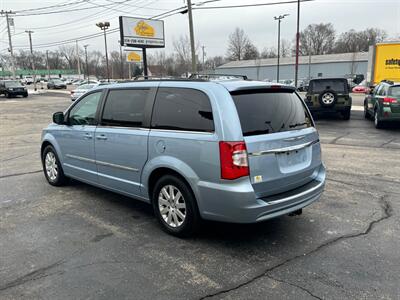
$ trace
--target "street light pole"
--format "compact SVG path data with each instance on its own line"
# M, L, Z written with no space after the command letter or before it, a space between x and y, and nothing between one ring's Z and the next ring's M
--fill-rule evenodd
M31 35L33 32L34 31L27 30L24 32L28 33L29 37L30 48L31 58L31 66L33 74L34 87L34 91L38 90L37 89L36 82L36 76L35 67L33 51L32 44L32 40Z
M280 59L280 28L281 20L285 17L289 15L290 14L285 14L283 15L279 15L277 18L275 15L274 19L278 21L278 41L277 64L277 82L279 82L279 77Z
M85 46L84 44L85 54L85 58L86 72L86 76L88 83L89 81L89 73L88 62L87 47L89 46L87 43Z
M108 22L100 22L95 25L98 26L102 31L103 29L104 34L105 48L106 62L107 74L107 78L108 82L110 81L109 70L108 56L107 45L106 30L110 27L110 23Z
M13 79L15 80L16 78L15 58L14 56L12 42L10 27L10 21L9 14L13 14L12 11L3 11L3 9L0 13L1 15L5 14L6 18L7 27L9 43L9 50L11 58L11 63Z

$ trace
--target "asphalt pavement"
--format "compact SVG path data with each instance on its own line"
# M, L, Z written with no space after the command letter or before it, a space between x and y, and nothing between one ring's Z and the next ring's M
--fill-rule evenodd
M178 239L161 232L150 206L139 201L76 182L66 187L57 188L48 185L41 170L39 154L41 129L49 123L53 112L63 110L71 103L67 93L47 92L26 98L10 99L0 98L0 299L314 299L400 299L400 127L395 125L380 131L375 129L372 121L365 120L360 109L364 96L355 96L351 120L345 121L334 116L321 116L316 120L323 149L323 160L327 168L327 185L321 200L304 209L302 215L291 217L287 216L254 225L241 225L206 222L197 236L189 239Z

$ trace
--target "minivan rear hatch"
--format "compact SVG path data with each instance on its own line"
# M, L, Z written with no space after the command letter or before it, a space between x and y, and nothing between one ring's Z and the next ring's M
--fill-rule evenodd
M292 190L311 182L317 177L321 164L319 137L309 112L301 99L293 88L277 86L230 91L237 109L248 154L248 159L251 183L258 198L262 198Z

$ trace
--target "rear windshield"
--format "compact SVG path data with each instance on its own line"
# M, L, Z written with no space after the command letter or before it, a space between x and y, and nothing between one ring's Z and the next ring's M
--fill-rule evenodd
M388 95L391 96L395 97L400 98L400 85L398 86L393 86L389 88L389 90Z
M347 92L347 81L345 80L318 80L314 81L311 81L309 87L309 91L315 92L319 93L325 90L332 90L336 92L340 92L344 93Z
M23 85L18 81L5 81L5 86L8 87L18 87Z
M232 95L239 117L244 137L246 136L275 133L306 128L312 126L312 122L310 116L305 108L301 99L293 92L289 91L273 92L264 90L260 92L250 91L233 92Z

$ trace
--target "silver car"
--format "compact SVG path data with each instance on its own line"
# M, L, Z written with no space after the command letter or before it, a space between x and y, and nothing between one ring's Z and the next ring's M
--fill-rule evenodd
M302 208L319 199L323 191L325 182L325 169L321 160L321 148L318 133L308 109L293 87L243 80L221 81L148 81L100 86L89 91L75 102L64 112L58 112L53 115L53 123L43 130L41 152L44 174L51 185L59 186L66 183L69 177L147 202L153 206L156 217L165 231L178 236L187 236L198 230L201 219L240 223L253 223L288 214L300 214Z
M97 86L99 84L82 84L75 89L70 91L71 95L71 101L74 101L91 89Z

